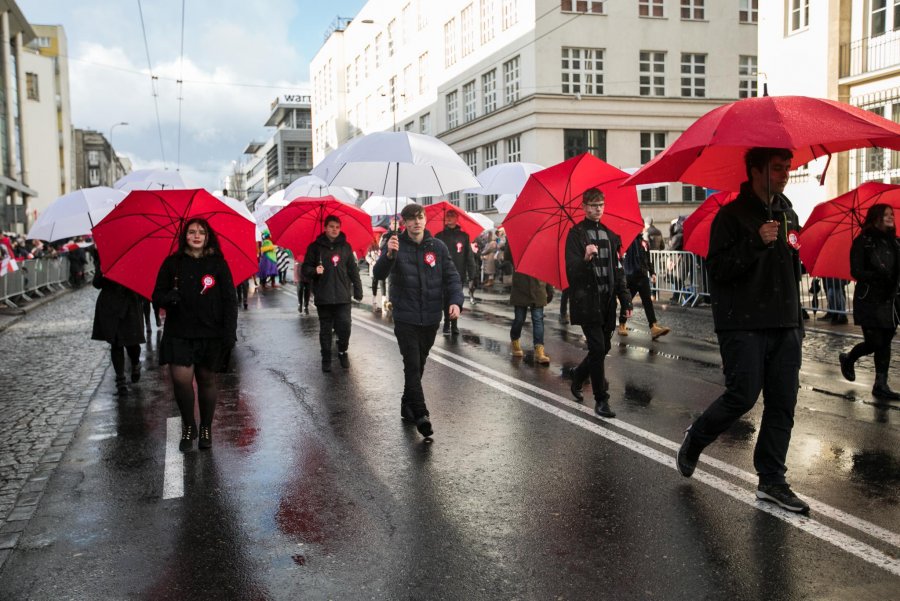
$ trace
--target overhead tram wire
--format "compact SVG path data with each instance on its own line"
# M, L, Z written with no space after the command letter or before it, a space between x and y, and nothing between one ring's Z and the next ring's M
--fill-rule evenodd
M151 89L154 100L161 154L164 169L168 168L165 156L158 100L158 94L156 86L157 77L153 75L153 71L145 25L141 4L141 0L137 0L142 31L149 71L151 79Z
M179 65L179 77L177 81L178 91L178 124L177 147L177 156L176 171L180 171L180 158L181 142L182 120L183 88L183 67L185 19L185 0L182 0L181 31L181 43Z

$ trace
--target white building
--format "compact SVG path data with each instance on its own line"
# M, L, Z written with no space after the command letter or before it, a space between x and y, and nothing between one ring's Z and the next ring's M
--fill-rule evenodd
M641 165L663 149L699 116L722 104L756 92L757 16L755 0L649 0L623 1L535 0L370 0L350 23L339 23L310 64L313 87L313 145L316 162L343 142L359 134L394 128L436 135L453 147L476 172L498 163L519 160L548 166L586 151L622 168ZM641 192L646 214L659 221L690 212L704 196L704 190L677 184ZM468 210L489 210L485 198L472 195L464 199L450 198Z

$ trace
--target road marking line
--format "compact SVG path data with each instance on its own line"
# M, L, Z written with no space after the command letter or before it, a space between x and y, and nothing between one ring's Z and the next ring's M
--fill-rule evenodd
M181 436L181 417L169 417L167 421L167 428L163 492L163 500L184 497L184 457L178 448Z
M871 564L900 576L900 560L891 557L881 551L809 517L789 512L772 504L752 499L747 490L703 470L697 470L693 477L745 504L774 516ZM674 470L674 457L606 428L607 421L588 421L505 384L499 383L483 374L471 370L444 357L448 352L438 348L437 356L432 356L433 360L489 386L542 410L636 452ZM387 340L397 341L383 326L368 323L357 318L355 320L360 327ZM568 404L574 403L563 399Z

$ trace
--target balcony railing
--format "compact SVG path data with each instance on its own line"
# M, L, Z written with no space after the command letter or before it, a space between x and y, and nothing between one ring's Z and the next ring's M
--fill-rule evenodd
M851 77L892 67L900 66L900 32L890 32L876 37L865 38L840 45L840 77Z

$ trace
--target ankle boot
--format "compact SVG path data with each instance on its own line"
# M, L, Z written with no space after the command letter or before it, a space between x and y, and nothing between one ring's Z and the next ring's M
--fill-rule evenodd
M118 394L124 394L128 392L128 389L126 383L126 379L124 374L120 375L117 375L115 381Z
M545 365L550 363L550 358L544 353L544 344L536 344L534 348L534 362Z
M519 339L511 340L511 355L514 357L524 357L524 352L521 347Z
M179 445L179 451L184 452L191 450L193 446L193 439L197 438L197 428L192 424L186 424L182 423L182 436Z
M875 382L872 391L873 396L881 399L890 400L900 400L900 394L890 389L887 382L887 375L886 371L881 373L876 373Z
M839 363L841 372L844 378L849 381L855 381L855 369L854 365L855 361L846 353L839 353Z
M212 444L211 437L211 425L200 425L198 449L207 449L211 448Z

